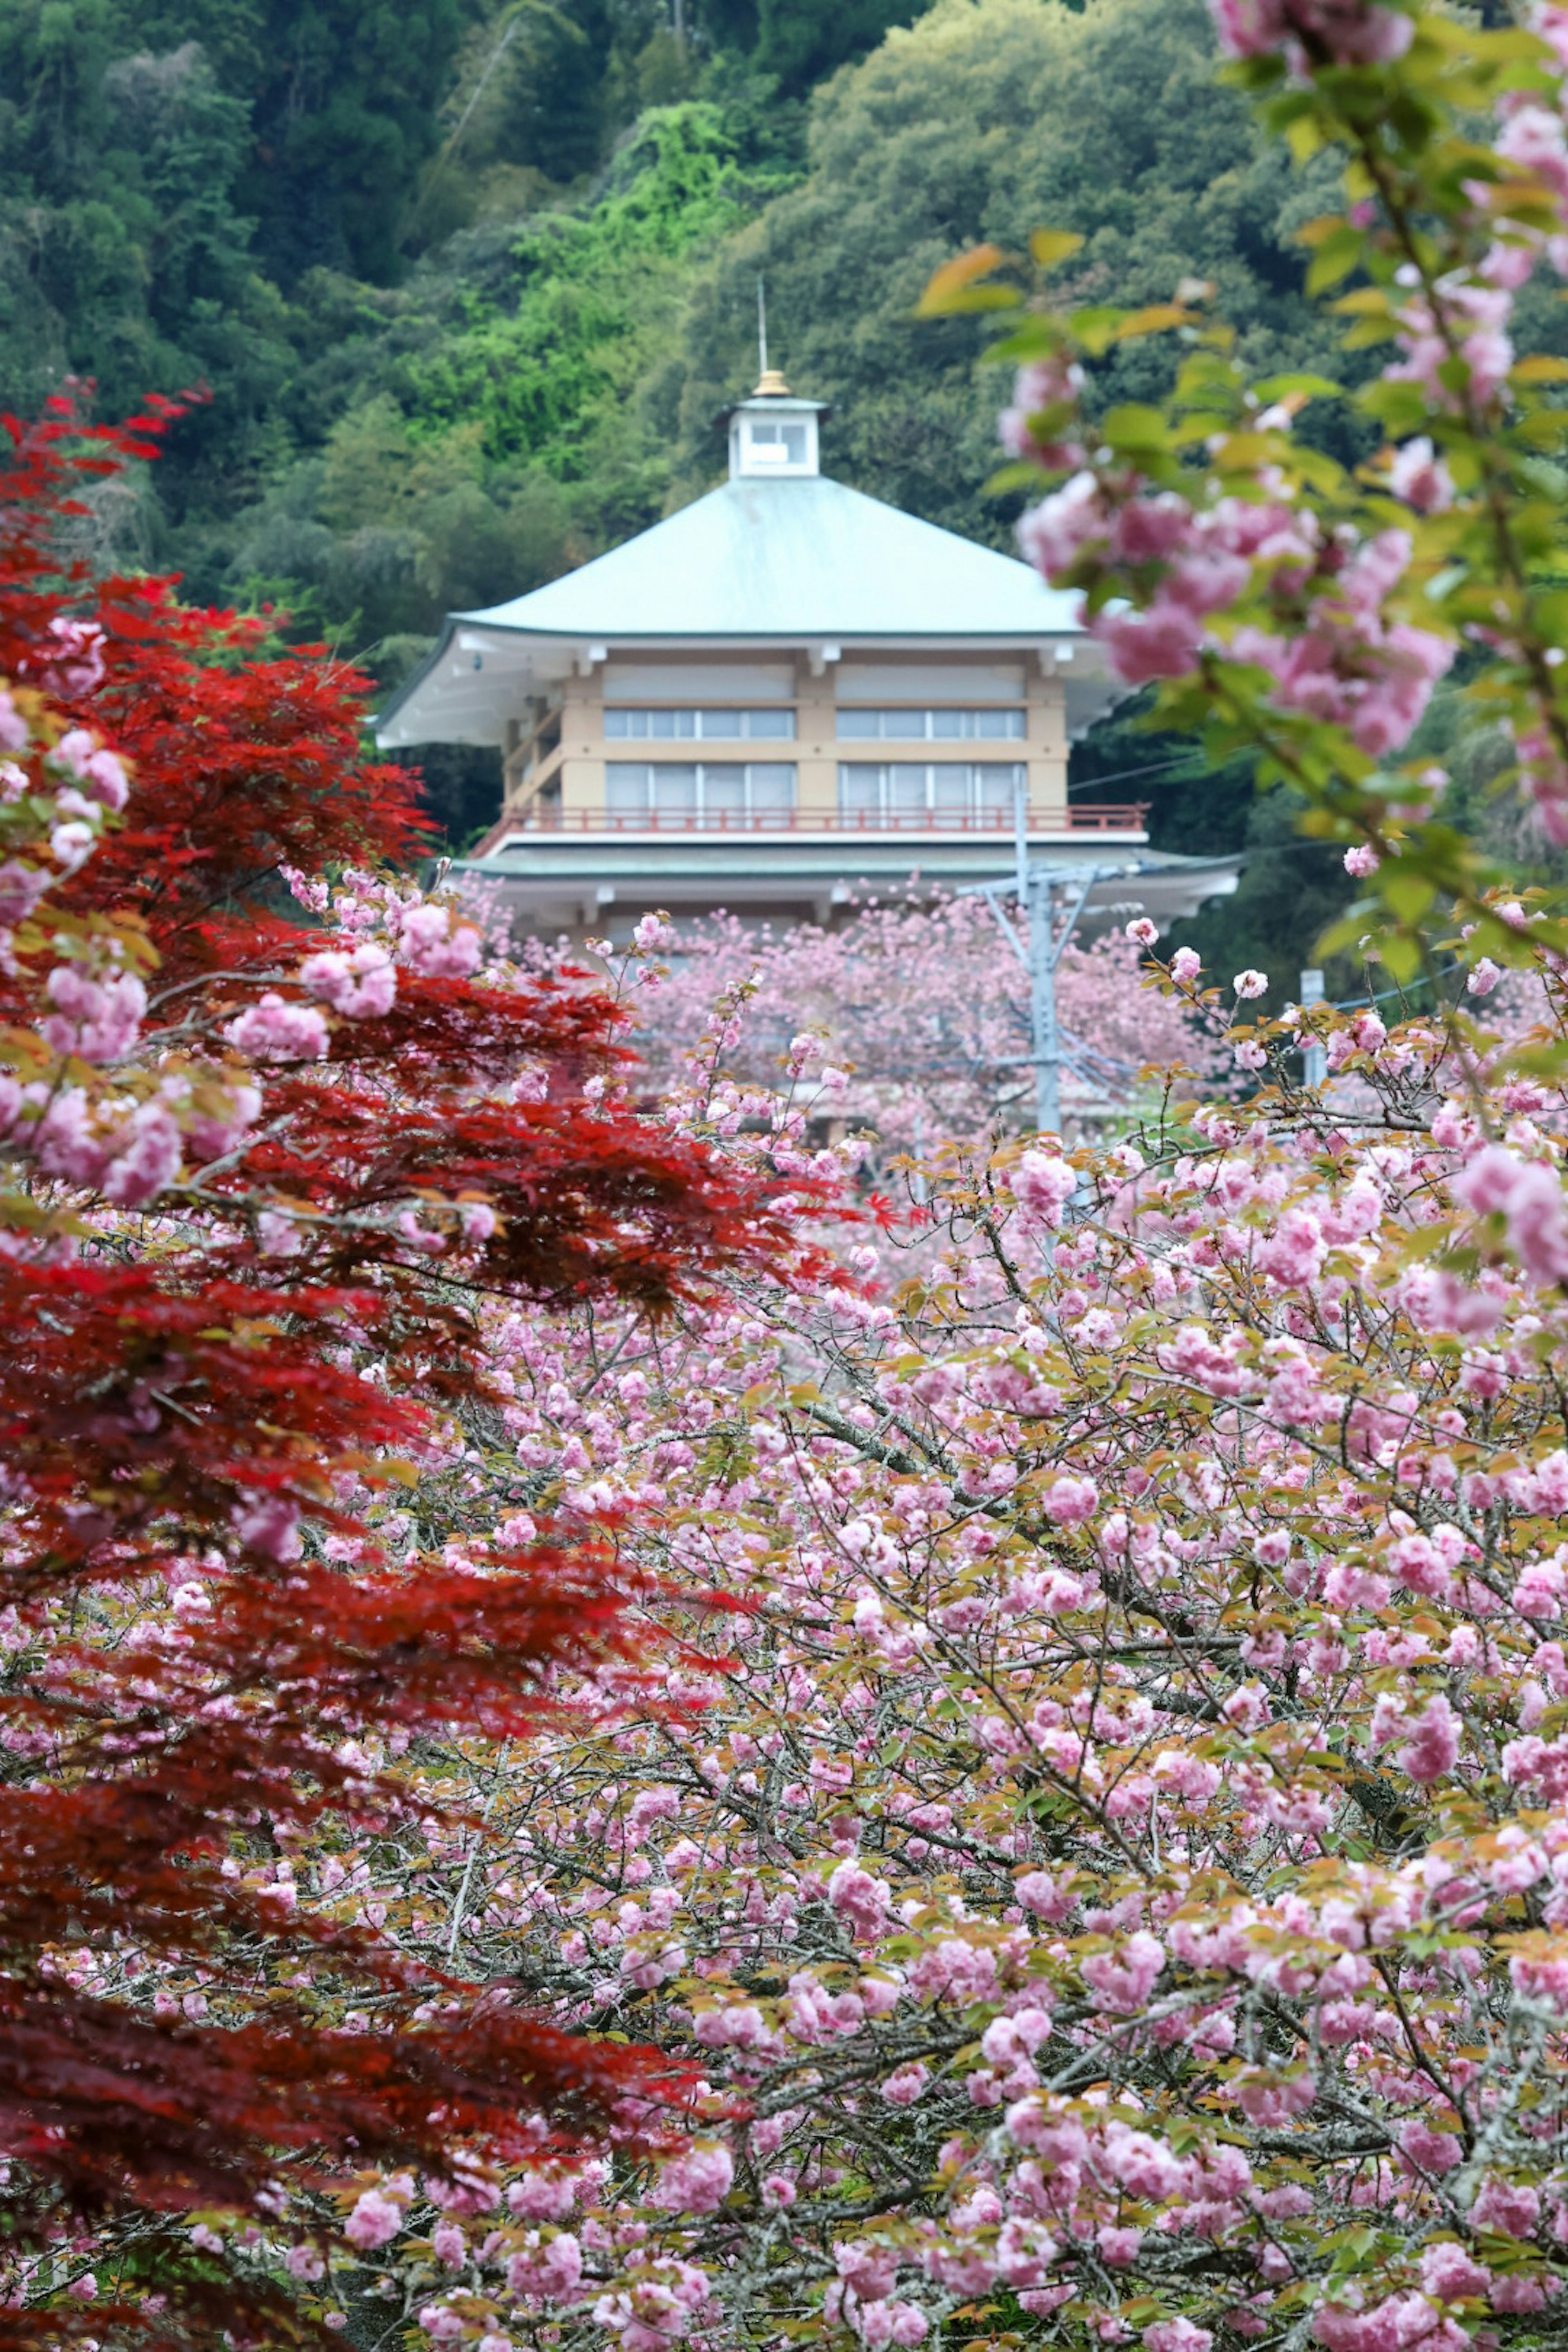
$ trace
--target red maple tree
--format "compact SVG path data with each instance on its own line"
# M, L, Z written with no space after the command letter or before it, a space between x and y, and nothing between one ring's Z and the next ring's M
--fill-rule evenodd
M726 1267L796 1249L790 1214L697 1142L639 1119L590 1086L622 1052L605 997L572 979L496 987L469 973L456 917L378 885L397 961L374 1005L329 1024L299 975L321 939L279 911L281 872L405 866L429 837L408 775L360 758L363 680L316 650L278 656L260 621L182 607L171 581L95 578L71 550L97 479L155 451L161 409L121 429L89 428L58 401L0 463L0 703L13 717L5 806L10 951L0 990L0 1298L5 1517L0 1577L0 2155L10 2158L7 2252L20 2265L0 2345L331 2341L297 2303L192 2242L188 2217L206 2204L267 2210L280 2167L297 2182L377 2160L441 2168L591 2124L637 2132L680 2086L655 2057L542 2028L514 1988L476 1988L395 1952L372 1931L298 1915L246 1864L334 1816L356 1831L396 1817L402 1797L387 1756L413 1737L521 1734L552 1703L552 1669L614 1656L625 1640L615 1558L570 1527L473 1535L459 1559L384 1553L365 1515L382 1484L449 1459L452 1429L489 1403L479 1311L500 1294L531 1315L596 1293L662 1309ZM86 855L60 761L113 779L128 770L132 790ZM122 2246L110 2289L68 2292L82 2235ZM133 985L143 1011L110 1044L85 1011ZM205 2014L158 2001L161 1969L201 1970ZM182 1616L142 1606L175 1587L195 1596Z

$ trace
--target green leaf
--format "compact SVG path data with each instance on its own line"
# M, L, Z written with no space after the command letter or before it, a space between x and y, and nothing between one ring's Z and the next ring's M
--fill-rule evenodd
M1422 961L1420 946L1416 940L1401 934L1394 933L1379 936L1378 946L1381 961L1397 985L1407 985L1418 975Z
M1436 895L1435 886L1424 876L1397 866L1384 868L1379 877L1379 895L1401 921L1412 925L1419 921L1433 905Z
M1318 123L1310 117L1300 116L1286 124L1286 136L1293 157L1299 164L1306 164L1324 145L1323 134Z
M1391 306L1388 295L1381 287L1368 286L1353 289L1331 306L1336 314L1352 317L1374 316L1384 318L1390 315Z
M1171 429L1162 411L1142 404L1126 404L1108 411L1100 428L1102 438L1116 451L1141 452L1167 449L1171 445Z
M1030 234L1029 249L1034 259L1042 268L1049 268L1076 253L1083 247L1084 239L1080 233L1051 229L1038 229Z
M1187 323L1191 314L1184 306L1177 304L1150 305L1124 316L1117 330L1116 340L1121 342L1134 340Z
M994 472L987 478L984 488L988 495L1000 496L1018 490L1039 490L1044 487L1046 478L1039 466L1026 458L1010 462Z
M1100 356L1110 348L1124 315L1121 310L1108 306L1087 308L1072 314L1069 322L1073 334L1090 356Z
M1259 381L1252 389L1261 403L1269 404L1294 395L1309 398L1336 398L1343 396L1344 387L1331 379L1307 372L1289 372Z
M1365 247L1365 234L1346 221L1336 226L1320 242L1308 268L1305 289L1309 297L1315 296L1340 283L1362 260Z
M1383 425L1392 438L1413 433L1427 422L1429 412L1426 394L1415 383L1379 380L1356 394L1357 405Z

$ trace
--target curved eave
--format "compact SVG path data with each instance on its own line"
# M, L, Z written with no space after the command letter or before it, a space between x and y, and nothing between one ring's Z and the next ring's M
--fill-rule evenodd
M558 684L576 669L615 655L748 650L769 656L836 646L838 659L859 653L920 652L939 646L956 655L1002 653L1045 658L1068 688L1069 734L1075 738L1125 692L1110 676L1101 647L1080 628L971 633L949 628L927 631L770 633L706 631L627 633L605 641L496 620L487 614L450 614L436 646L377 715L373 725L379 746L388 751L442 741L500 746L521 697ZM523 659L505 658L522 648Z

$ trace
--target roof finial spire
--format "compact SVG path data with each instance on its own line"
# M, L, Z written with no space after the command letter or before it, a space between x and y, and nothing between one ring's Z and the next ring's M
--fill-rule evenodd
M759 272L757 280L759 369L759 377L753 396L788 396L788 386L781 372L769 367L767 355L765 291L764 277Z

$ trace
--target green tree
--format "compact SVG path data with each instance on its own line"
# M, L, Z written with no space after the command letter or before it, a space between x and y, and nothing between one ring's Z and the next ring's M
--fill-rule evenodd
M289 366L281 303L255 270L236 193L249 142L246 106L223 89L204 50L191 40L172 50L116 57L117 18L104 0L52 0L47 7L0 13L0 196L10 227L0 236L0 397L16 409L36 407L68 373L96 378L104 407L124 413L152 389L205 386L209 399L180 426L165 488L176 513L195 495L233 495L262 456L262 418Z
M1322 330L1302 301L1303 258L1292 233L1310 208L1310 193L1260 140L1240 99L1214 80L1212 36L1204 0L1107 0L1081 16L1041 0L938 0L938 5L815 95L806 178L733 243L695 296L685 346L683 487L710 479L716 455L708 420L750 364L756 272L766 272L773 340L794 382L835 402L830 462L848 480L934 520L1009 544L1013 508L977 496L994 465L994 419L1003 389L980 359L984 339L972 320L916 321L913 309L931 273L958 250L986 240L1017 250L1041 219L1077 228L1087 239L1064 299L1164 300L1184 276L1210 279L1257 367L1310 364L1322 355ZM1126 356L1107 372L1105 397L1147 397L1163 386L1170 361L1157 351Z
M872 51L892 27L909 26L929 7L931 0L757 0L755 53L757 64L777 77L786 91L805 89L846 62Z
M287 288L317 263L346 268L374 281L394 278L401 269L400 232L420 170L439 143L439 108L462 26L458 0L267 0L260 27L262 70L253 94L254 148L241 194L257 224L255 251L271 276Z
M416 433L438 435L477 425L486 455L497 462L526 457L563 481L580 484L589 504L601 494L627 510L625 488L640 483L629 509L649 521L658 513L668 480L668 452L660 452L640 405L652 375L679 348L684 308L696 267L778 184L746 169L717 109L693 104L654 112L619 158L603 199L588 213L545 212L521 226L487 287L430 276L440 331L405 338L384 377Z

